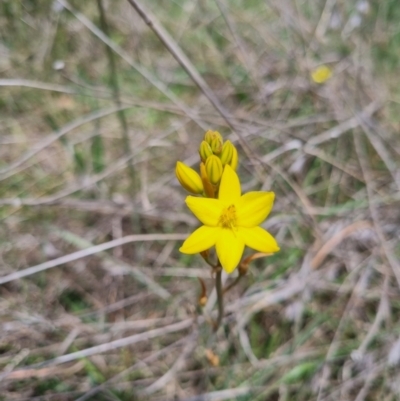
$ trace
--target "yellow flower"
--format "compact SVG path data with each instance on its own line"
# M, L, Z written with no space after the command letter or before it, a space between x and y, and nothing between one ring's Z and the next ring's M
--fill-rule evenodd
M272 208L275 194L271 192L256 191L241 195L240 181L236 173L230 166L226 164L221 180L218 199L204 198L189 196L185 200L189 208L204 225L193 232L185 241L180 249L181 253L192 254L201 252L210 248L215 245L218 258L223 268L227 273L231 273L238 265L241 259L245 245L260 252L271 253L279 251L279 247L272 235L259 226L269 214Z
M321 84L325 82L332 76L332 72L330 68L325 65L321 65L311 72L311 77L313 81L319 84Z

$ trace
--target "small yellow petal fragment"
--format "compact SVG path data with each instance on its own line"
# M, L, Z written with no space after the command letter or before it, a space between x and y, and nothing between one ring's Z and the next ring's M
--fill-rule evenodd
M207 304L208 299L207 296L203 296L199 298L199 304L202 308L203 307Z
M206 357L211 365L215 367L219 366L219 362L220 363L218 355L215 354L212 350L208 349L206 349L205 353Z
M329 67L325 65L321 65L311 72L311 76L312 80L316 83L321 84L327 81L332 75L332 71Z
M179 160L176 165L176 171L175 169L176 176L178 180L182 186L184 188L188 191L194 194L202 194L204 191L203 184L200 175L193 169L181 162Z

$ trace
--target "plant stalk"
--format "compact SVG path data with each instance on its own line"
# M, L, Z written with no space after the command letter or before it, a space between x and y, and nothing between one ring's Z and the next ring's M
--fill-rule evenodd
M216 332L221 324L224 312L223 296L222 279L222 270L221 268L217 271L216 276L216 291L217 295L218 311L218 315L217 319L214 323L214 332Z

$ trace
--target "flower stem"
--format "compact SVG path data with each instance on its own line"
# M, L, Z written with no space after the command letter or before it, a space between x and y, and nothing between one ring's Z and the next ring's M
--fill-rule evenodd
M222 278L222 270L221 268L217 271L216 276L216 288L218 307L218 315L217 319L214 323L214 331L215 333L218 329L221 323L223 317L224 311L223 297Z

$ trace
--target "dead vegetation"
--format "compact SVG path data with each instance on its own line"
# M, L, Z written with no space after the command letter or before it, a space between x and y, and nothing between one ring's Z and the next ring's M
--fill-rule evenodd
M398 378L400 359L400 246L399 96L397 84L400 5L395 1L226 1L68 1L16 1L0 2L0 328L0 400L170 400L193 401L240 400L315 400L396 401L400 396ZM172 173L177 160L198 164L196 149L205 129L217 129L240 148L240 173L245 191L264 188L276 192L275 208L265 227L275 235L282 249L275 256L254 262L249 275L228 295L222 328L215 335L207 322L216 311L209 270L200 257L179 254L178 244L197 223L184 206L184 194ZM312 81L309 74L322 63L332 68L333 76L320 86ZM206 281L210 298L202 313L196 304L199 292L198 276Z

